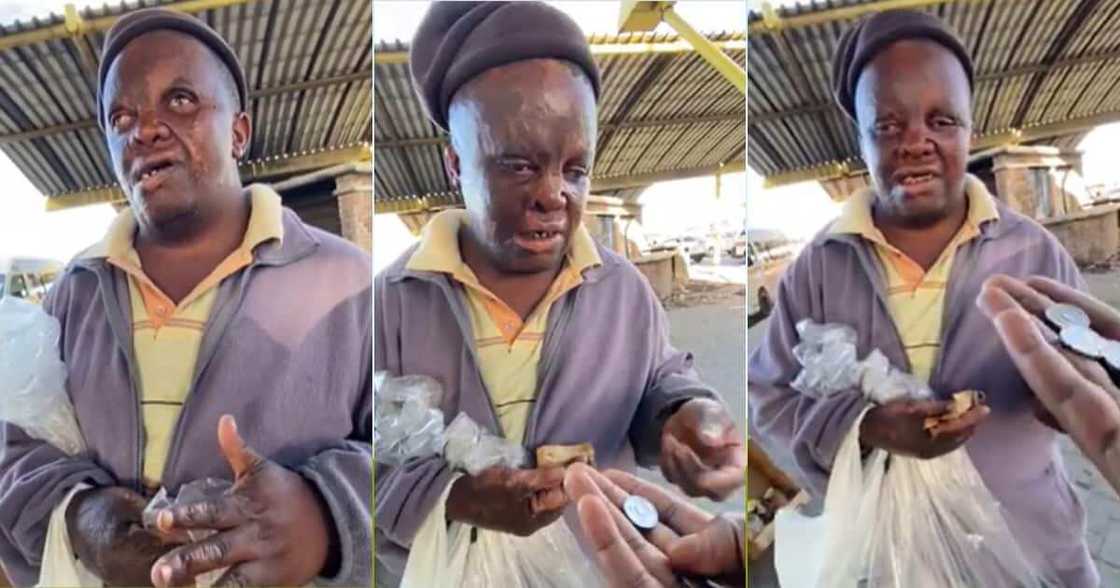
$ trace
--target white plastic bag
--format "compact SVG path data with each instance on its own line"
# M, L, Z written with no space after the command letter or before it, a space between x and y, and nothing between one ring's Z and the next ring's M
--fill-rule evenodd
M880 588L1001 588L1042 587L1049 583L1023 552L1005 522L1000 505L989 492L963 447L931 461L895 455L876 449L862 459L858 434L864 411L847 434L834 460L821 517L810 518L797 511L785 509L776 516L775 561L781 585L791 588L849 588L866 586ZM839 364L819 356L828 347L817 344L806 356L805 369L856 370L864 396L879 404L900 397L932 397L932 393L920 381L891 367L877 351L855 366ZM801 392L822 397L837 393L820 374L811 374L801 381L820 382L819 387L807 387ZM797 325L800 333L811 333L817 342L826 337L843 338L827 325L807 328ZM846 340L831 349L850 363L854 355L842 345L854 345L854 340Z
M59 358L58 345L61 329L58 321L37 305L14 297L0 297L0 420L19 426L30 436L47 442L72 456L86 450L74 412L65 388L66 368Z
M445 522L446 491L415 536L410 551L400 588L428 588L434 586L453 586L457 588L598 588L604 584L591 559L584 555L574 535L562 518L526 537L480 529L465 524Z

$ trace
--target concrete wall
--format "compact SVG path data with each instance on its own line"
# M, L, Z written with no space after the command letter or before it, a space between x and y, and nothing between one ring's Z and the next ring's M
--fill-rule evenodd
M1113 256L1120 248L1120 203L1106 206L1097 207L1042 222L1058 239L1079 265L1099 263Z
M656 252L631 260L650 283L659 299L664 300L670 297L676 288L683 286L688 280L688 273L686 260L680 253L673 251L671 252Z

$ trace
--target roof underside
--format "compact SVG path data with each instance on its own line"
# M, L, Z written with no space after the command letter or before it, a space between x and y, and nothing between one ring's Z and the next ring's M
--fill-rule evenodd
M599 136L592 183L592 193L634 200L649 184L668 179L710 175L723 163L741 171L745 167L744 95L674 35L645 33L589 37L603 80L599 109ZM401 42L379 44L376 49L375 181L375 200L379 210L403 210L423 206L448 206L461 204L461 197L448 182L441 154L447 138L427 120L411 86L406 58L407 45ZM746 64L744 32L709 35L740 67ZM668 44L677 44L685 49L664 50ZM661 49L645 48L643 44L659 45Z
M250 94L249 112L253 122L253 139L241 169L252 180L280 167L271 163L302 158L317 165L330 164L329 153L360 153L371 138L371 8L369 0L218 0L196 15L218 31L235 49L246 71ZM107 26L118 16L140 7L161 5L179 8L206 3L151 0L81 10L84 30L75 34L57 33L67 22L59 15L0 27L0 147L38 190L49 196L68 195L115 186L105 141L95 119L96 72ZM29 38L37 33L49 38Z
M933 0L923 9L940 17L956 30L975 59L976 85L973 97L974 150L1016 142L1050 144L1070 148L1094 126L1120 119L1120 0L973 0L969 1ZM750 13L748 133L750 144L748 163L753 170L773 181L824 177L840 163L851 169L862 169L853 126L830 98L830 64L841 34L854 20L851 16L865 8L881 8L888 3L863 0L812 0L779 10L771 28L761 14Z

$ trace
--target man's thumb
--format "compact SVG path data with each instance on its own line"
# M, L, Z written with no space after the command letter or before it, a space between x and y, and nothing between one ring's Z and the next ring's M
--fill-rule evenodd
M246 446L244 441L238 432L236 422L233 416L226 414L221 417L218 427L218 440L221 451L230 465L235 475L235 480L239 479L244 475L253 470L263 459L251 449Z

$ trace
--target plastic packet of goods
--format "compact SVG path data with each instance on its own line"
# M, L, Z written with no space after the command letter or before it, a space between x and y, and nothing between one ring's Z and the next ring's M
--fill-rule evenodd
M65 389L66 367L59 357L58 348L61 328L57 320L49 315L38 305L13 297L0 297L0 420L18 426L30 436L47 442L69 455L76 455L86 449L72 405Z
M521 445L509 442L484 430L472 419L464 413L459 413L445 431L445 442L443 448L443 457L455 468L467 471L472 476L489 467L502 466L512 468L521 467L527 463L527 452Z
M172 500L166 488L161 488L148 503L142 513L142 522L145 528L157 529L156 518L160 510L175 506L186 505L218 497L228 492L233 484L227 480L211 478L204 478L186 484L180 487L178 495ZM213 530L199 530L191 529L174 535L169 539L186 544L199 541L217 532ZM206 588L213 585L228 568L223 568L201 574L195 577L196 586Z
M375 374L374 442L378 462L390 465L399 465L411 459L438 453L443 444L443 413L436 408L442 397L442 388L435 379L426 376L412 375L392 378L385 371Z
M795 389L806 394L822 397L827 397L859 385L862 370L858 361L856 344L857 336L853 329L844 325L834 324L820 324L807 320L797 323L797 330L802 340L793 348L793 353L803 368L791 385Z

